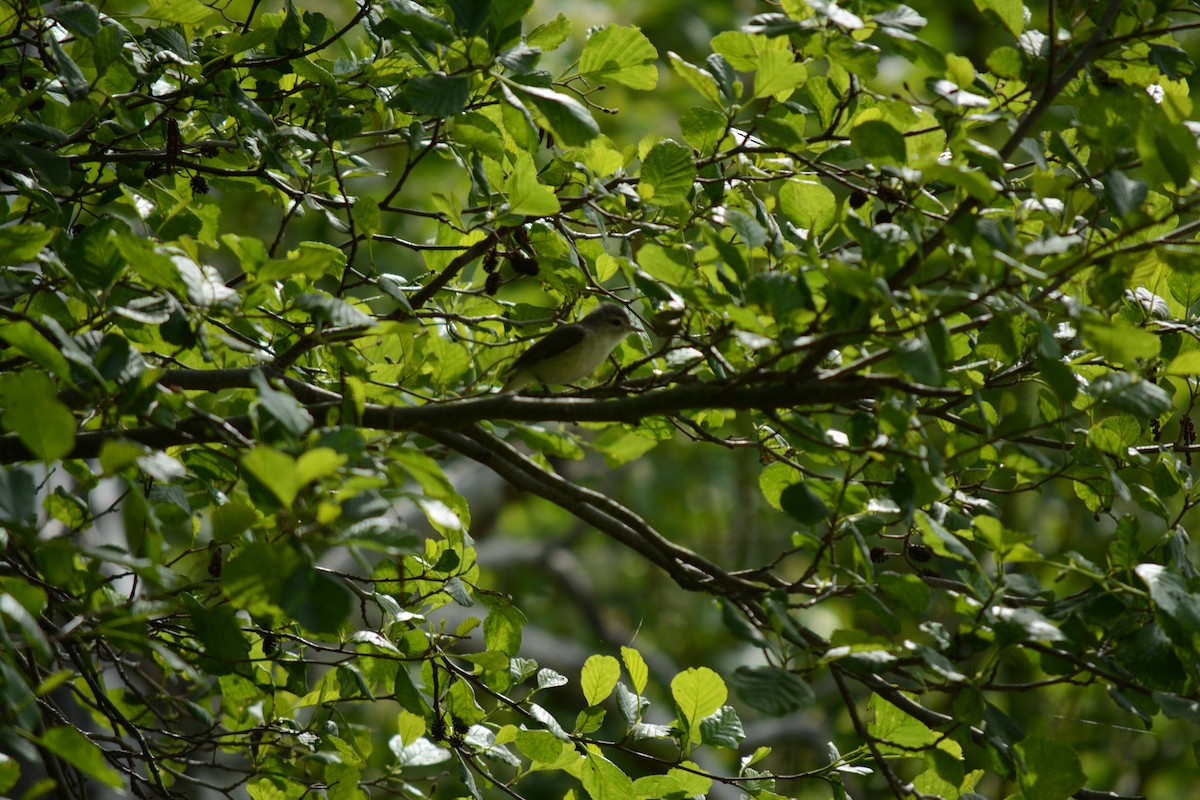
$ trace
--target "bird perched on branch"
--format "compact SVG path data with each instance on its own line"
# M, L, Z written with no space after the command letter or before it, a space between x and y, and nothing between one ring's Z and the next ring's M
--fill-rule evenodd
M577 322L559 326L536 342L515 361L507 373L507 379L502 392L516 391L535 383L545 386L571 384L591 374L624 338L635 330L628 314L621 306L613 303L602 303Z

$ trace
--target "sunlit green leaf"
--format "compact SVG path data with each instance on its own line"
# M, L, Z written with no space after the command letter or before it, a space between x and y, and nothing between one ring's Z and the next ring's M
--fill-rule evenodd
M657 83L657 50L637 27L625 27L610 25L591 34L584 47L579 64L579 74L593 84L611 81L636 89L645 90L653 89Z
M724 682L718 674L705 667L687 669L679 674L670 682L672 695L685 720L693 726L698 725L701 720L719 709L727 699L728 693Z
M580 683L586 701L589 706L597 705L608 697L615 687L620 673L620 666L616 659L609 656L593 655L585 662L581 675Z
M671 140L666 140L655 145L646 156L642 166L641 179L638 185L638 192L642 199L660 206L674 206L686 203L696 175L696 168L689 149Z

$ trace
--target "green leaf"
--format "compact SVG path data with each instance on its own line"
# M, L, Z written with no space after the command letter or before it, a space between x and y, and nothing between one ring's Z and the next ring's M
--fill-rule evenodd
M432 14L412 0L389 0L391 1L381 6L385 11L389 20L393 21L403 29L419 36L425 37L441 44L448 44L455 40L454 33L448 22Z
M735 710L730 706L726 705L700 722L700 730L701 742L707 745L732 749L736 749L745 738L742 724Z
M837 203L833 192L819 182L796 179L785 182L779 192L780 209L786 218L799 228L809 230L818 234L825 232L835 223Z
M796 483L784 488L780 496L780 504L783 510L799 522L806 525L815 524L825 519L829 513L828 507L805 483Z
M1128 454L1128 449L1139 441L1141 434L1141 425L1137 419L1131 415L1122 414L1103 419L1088 430L1087 436L1088 442L1101 451L1122 457Z
M501 117L504 129L513 139L520 149L532 152L538 148L538 130L532 116L526 107L507 85L500 84L501 97L502 101L500 105Z
M578 102L567 96L544 88L514 84L509 84L514 94L526 96L543 116L558 140L569 146L583 146L601 133L598 126L588 110Z
M304 484L297 474L295 461L287 454L267 446L257 446L240 457L242 466L261 483L272 492L284 507L290 507Z
M653 798L685 798L690 795L682 782L670 775L646 775L635 780L633 784L634 790L639 798L646 800Z
M194 25L200 23L214 11L199 0L150 0L149 9L142 14L146 17L170 23L178 23L186 25Z
M586 792L592 800L639 800L633 788L632 780L613 763L597 753L589 749L581 766L579 778Z
M33 477L29 470L22 467L0 467L0 517L1 521L23 526L33 519L36 494ZM4 537L0 535L0 543L5 542Z
M212 530L214 540L218 542L229 542L235 540L260 518L256 509L245 500L241 498L233 498L227 502L215 507L212 512Z
M687 669L676 675L671 684L672 695L685 721L693 728L697 727L702 719L719 709L726 701L728 692L724 682L718 674L706 667Z
M1061 630L1035 609L1027 607L1014 608L1005 606L994 606L987 612L993 627L999 635L1009 642L1042 641L1062 641L1068 639Z
M915 516L915 521L923 534L923 540L937 555L956 559L965 563L978 565L974 555L955 535L948 531L938 522L924 512L918 512Z
M1124 217L1141 208L1147 199L1148 187L1144 181L1129 179L1121 170L1113 170L1103 182L1106 197L1110 200L1118 216Z
M40 743L50 751L88 776L114 789L124 786L123 775L108 764L100 748L75 727L62 726L49 729L40 738Z
M0 590L0 618L8 618L21 632L22 636L37 655L44 660L49 659L51 655L49 643L41 629L37 617L11 594L6 591ZM4 637L4 631L8 626L0 624L0 637Z
M426 738L422 737L405 746L399 736L395 736L389 742L389 747L397 758L397 764L401 767L423 767L435 765L450 760L453 756L452 751L439 747Z
M656 64L658 52L639 28L610 25L591 34L584 47L579 64L579 74L592 85L609 81L619 83L634 89L647 90L655 88L658 76Z
M563 752L564 747L569 745L550 731L532 730L522 730L517 733L515 742L519 750L526 755L535 763L553 763L557 761Z
M771 38L758 34L750 34L739 31L723 31L712 38L711 45L714 52L720 54L735 70L749 72L757 69L763 52L772 50L789 52L786 38Z
M874 712L874 720L869 726L870 733L887 743L883 748L885 752L894 752L899 748L925 748L939 741L939 735L930 729L926 725L878 695L872 695L867 706Z
M528 33L526 37L526 45L539 48L544 52L549 52L554 50L562 44L569 36L572 25L570 20L561 11L554 19L538 26Z
M785 100L806 81L808 74L807 69L802 63L798 63L790 52L778 50L767 50L761 54L755 75L754 90L754 98L774 97L778 101Z
M1175 646L1161 626L1152 623L1141 626L1131 633L1118 639L1112 655L1125 670L1142 677L1150 687L1168 691L1182 691L1188 679L1188 670L1180 660Z
M0 793L8 793L20 778L20 765L16 760L6 754L0 753Z
M1156 357L1160 350L1160 340L1158 336L1142 328L1135 327L1121 320L1088 319L1084 322L1082 329L1084 341L1114 366L1129 366L1139 359L1148 359Z
M510 213L532 216L547 216L558 213L561 209L559 202L552 189L538 181L536 169L531 156L523 152L518 154L505 184L505 190L508 196L509 208Z
M739 696L750 706L769 715L779 717L813 706L816 701L815 693L808 683L793 673L773 666L743 667L737 668L731 677L730 683Z
M295 300L296 306L310 313L313 320L319 322L325 322L338 327L371 327L374 323L372 318L344 300L327 295L313 292L298 295Z
M1171 398L1163 389L1131 373L1114 371L1104 375L1088 384L1086 392L1098 400L1104 402L1119 410L1146 417L1154 417L1171 409Z
M988 70L998 77L1010 80L1016 80L1022 77L1024 64L1020 52L1013 47L1003 46L995 49L988 56L986 63Z
M620 675L620 663L612 656L592 655L586 660L581 673L581 688L588 706L595 706L609 697L616 685Z
M639 695L644 693L648 680L648 668L641 654L636 650L622 645L621 655L635 692Z
M975 4L981 13L992 12L999 21L1015 36L1020 36L1024 29L1024 8L1021 0L975 0Z
M116 475L127 468L136 464L138 459L148 452L144 446L126 439L111 439L104 442L101 448L99 460L102 472L106 476Z
M331 633L337 631L348 619L354 605L352 596L338 579L316 569L311 564L302 564L283 582L281 607L306 629L318 633Z
M725 223L735 231L742 244L751 248L760 247L768 242L769 238L767 231L755 218L745 212L735 209L727 209L725 216Z
M221 73L224 78L221 82L231 104L230 112L241 122L249 127L266 132L273 132L275 128L274 119L248 95L238 81L231 74Z
M963 165L951 164L933 163L922 166L922 171L927 181L943 181L961 189L971 196L982 202L988 202L997 194L997 190L987 175L983 171Z
M813 299L806 283L794 275L782 272L770 272L753 275L746 290L746 300L769 309L778 324L785 325L791 322L792 316L796 311L813 308Z
M1086 778L1077 755L1069 746L1054 738L1039 736L1031 736L1014 746L1019 759L1019 773L1018 782L1026 800L1066 800L1085 785Z
M0 337L36 364L53 372L63 379L69 381L71 373L70 366L58 347L40 333L30 322L23 320L0 327Z
M1200 724L1200 702L1168 693L1155 692L1151 695L1163 712L1169 719L1183 719L1195 724Z
M880 120L869 120L856 125L850 132L851 143L860 156L864 159L902 165L906 163L906 145L903 135L888 123Z
M292 0L285 0L285 11L282 23L276 32L275 40L276 48L281 52L290 53L300 49L303 45L308 33L308 29L304 24Z
M1183 577L1158 564L1144 563L1135 567L1135 573L1146 583L1155 606L1166 616L1161 622L1164 629L1179 645L1194 649L1200 646L1200 594L1193 593Z
M0 398L3 398L4 410L1 420L6 429L14 433L36 458L50 463L65 457L74 449L76 421L69 408L57 399L55 382L43 373L27 370L19 373L0 374Z
M488 9L490 19L497 31L502 33L511 26L518 22L528 14L533 5L533 0L489 0Z
M711 155L727 138L728 122L724 115L713 110L695 107L684 112L679 121L680 129L685 141L703 155Z
M696 174L696 168L690 149L668 139L655 144L644 159L638 189L639 196L645 201L651 201L662 208L687 204Z
M83 2L68 2L47 12L47 16L62 24L66 29L79 36L86 37L94 37L100 32L101 28L99 13L91 4Z
M1185 377L1200 375L1200 350L1190 350L1180 354L1171 360L1164 371L1168 375L1173 375ZM0 336L5 335L0 330Z
M667 57L672 70L705 97L714 103L720 105L720 90L714 77L710 72L688 62L675 53L668 51Z
M20 223L0 228L0 253L4 254L5 263L16 264L34 260L46 245L53 240L55 232L37 223Z
M519 652L522 639L522 629L526 621L525 615L517 608L506 602L499 601L488 604L489 610L483 625L485 646L491 651L499 652L510 658L516 657Z
M881 590L901 607L908 611L919 614L925 611L930 601L931 590L928 585L916 575L898 573L887 571L882 571L876 574L876 580Z
M250 376L258 394L258 405L283 426L286 431L294 437L299 437L313 427L314 421L310 413L291 395L273 388L261 371L256 371Z
M432 73L410 80L403 93L403 98L407 107L419 113L437 117L447 117L458 113L466 107L470 98L470 81L464 76L449 76L443 73Z
M90 87L89 83L76 63L68 56L59 43L57 37L51 36L49 40L54 59L57 64L59 80L68 98L73 101L81 101L86 99L89 93Z
M226 604L208 608L188 596L192 622L198 640L203 644L203 654L206 661L205 668L216 674L228 674L241 666L250 653L250 641L243 631L233 609Z

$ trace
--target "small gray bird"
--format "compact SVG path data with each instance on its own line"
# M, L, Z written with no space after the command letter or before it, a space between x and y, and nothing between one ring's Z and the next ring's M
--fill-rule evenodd
M516 391L535 382L544 386L571 384L591 374L624 338L635 330L627 313L621 306L613 303L603 303L577 322L559 326L536 342L515 361L507 373L507 379L502 392Z

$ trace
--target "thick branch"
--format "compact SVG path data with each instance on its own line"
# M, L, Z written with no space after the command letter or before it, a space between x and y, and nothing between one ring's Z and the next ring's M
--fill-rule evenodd
M613 521L609 527L600 529L659 564L684 588L712 591L729 597L747 593L758 595L766 590L763 584L732 576L722 568L692 551L668 540L637 514L607 496L576 484L540 467L503 440L475 425L461 432L462 438L470 440L475 446L464 450L462 442L453 443L450 437L459 436L459 432L434 431L427 435L493 469L515 485L551 500L564 509L582 518L581 511L593 510Z
M648 417L673 414L700 409L783 409L851 403L874 397L884 387L930 396L953 397L962 393L959 389L913 385L890 376L861 376L826 382L817 379L803 383L777 382L749 386L709 382L646 391L640 394L604 399L576 396L542 398L502 394L414 406L366 405L360 423L368 428L390 431L462 427L485 421L542 422L619 422L635 424ZM151 427L89 431L78 434L69 458L95 458L104 441L121 437L157 449L181 445L225 441L232 430L248 436L253 432L249 415L226 418L220 428L201 418L184 419L173 428ZM340 395L292 379L285 381L294 394L319 419L342 404ZM32 460L34 456L16 436L0 437L0 464ZM221 370L217 382L220 388L249 387L251 371ZM199 382L174 378L170 384L193 387Z

